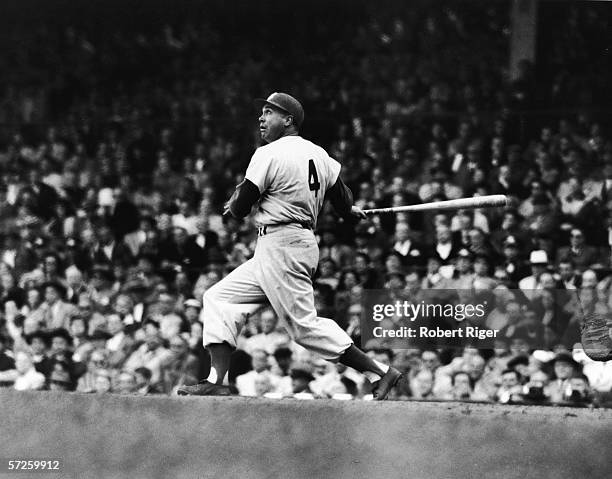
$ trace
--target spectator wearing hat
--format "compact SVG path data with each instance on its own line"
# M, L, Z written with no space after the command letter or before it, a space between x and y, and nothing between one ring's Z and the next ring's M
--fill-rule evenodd
M532 274L523 278L519 281L518 285L528 299L533 299L535 295L534 291L542 288L541 281L541 275L546 272L549 262L547 253L542 250L535 250L530 253L529 260Z
M202 303L198 300L194 298L189 298L183 301L183 313L188 324L190 325L200 320L200 313L202 309Z
M71 304L64 301L66 290L62 284L56 281L48 281L41 286L44 293L44 301L41 306L43 313L43 320L47 329L68 328L69 326L70 317L77 312L76 308Z
M15 363L15 367L18 374L14 381L13 388L20 391L33 390L39 390L44 389L46 381L45 376L36 370L31 357L26 351L20 351L16 354Z
M109 356L108 352L102 348L97 348L92 351L87 362L86 371L78 380L76 390L79 392L91 393L96 391L96 385L97 377L100 371L104 371L109 368L108 356ZM70 371L69 366L66 365L69 373Z
M50 339L47 332L41 330L37 330L25 335L25 339L28 345L33 363L37 371L38 371L47 377L51 373L53 362L49 353Z
M503 267L508 276L508 278L514 285L518 286L519 281L529 275L531 271L530 267L521 257L520 253L522 245L515 236L509 235L511 236L506 237L503 243L502 256L503 254Z
M53 369L50 374L48 380L48 389L54 391L72 391L73 386L70 374L65 364L57 362L53 364Z
M574 264L577 273L581 273L592 265L599 262L601 258L597 248L586 243L584 232L578 228L572 228L570 231L570 245L561 247L558 249L557 256L559 260L570 261Z
M147 319L143 326L144 332L144 343L133 352L128 358L124 365L124 369L135 371L141 367L147 368L151 373L150 383L156 387L162 378L162 365L169 360L171 353L163 344L163 340L160 333L160 327L159 323L151 319Z
M526 232L522 226L522 219L515 209L511 208L504 211L500 227L491 232L491 244L500 252L503 250L504 244L509 237L513 238L513 242L517 244L523 244L526 242L527 236Z
M53 364L56 362L61 362L65 363L71 375L73 387L76 385L77 379L86 371L86 365L81 362L75 362L72 358L72 347L73 341L71 336L67 329L63 328L59 328L49 331L48 335L51 341L50 352L50 357Z
M556 403L564 402L564 397L568 388L571 387L570 380L574 377L581 373L581 369L580 365L569 352L561 352L555 356L552 362L555 378L549 385L549 391L551 402Z
M552 237L558 233L559 227L559 219L548 197L544 195L539 195L533 199L533 204L531 209L532 214L528 216L525 216L527 228L530 234L546 234Z

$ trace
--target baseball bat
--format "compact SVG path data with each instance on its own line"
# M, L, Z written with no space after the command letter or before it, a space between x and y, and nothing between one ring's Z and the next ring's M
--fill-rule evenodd
M487 195L477 197L440 201L411 205L385 208L369 209L363 212L369 215L376 214L408 212L446 210L471 209L487 207L504 207L510 205L510 199L505 195Z

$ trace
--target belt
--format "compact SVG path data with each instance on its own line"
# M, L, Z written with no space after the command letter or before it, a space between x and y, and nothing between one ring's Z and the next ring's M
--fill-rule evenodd
M285 226L295 225L300 227L304 229L312 229L310 223L304 222L299 222L286 222L260 226L258 228L258 236L264 236L269 233L271 233Z

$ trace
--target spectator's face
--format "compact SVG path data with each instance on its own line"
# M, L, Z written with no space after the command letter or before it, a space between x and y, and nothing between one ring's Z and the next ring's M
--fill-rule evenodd
M392 255L388 256L385 262L385 266L388 273L393 273L400 272L402 268L401 261L396 255Z
M517 373L513 371L514 372L508 372L503 375L501 383L502 387L506 389L510 389L519 385L519 382Z
M170 349L173 354L177 357L183 357L188 351L188 345L181 337L175 336L170 339L169 344Z
M435 352L431 351L424 351L421 358L425 368L431 370L435 370L440 364L439 358Z
M268 369L268 354L264 351L258 350L253 353L252 362L253 369L257 372L261 372Z
M254 388L255 386L255 392L256 396L262 396L269 392L273 389L270 377L267 375L260 375L255 378Z
M366 259L362 256L358 255L355 259L355 268L358 273L366 271L368 267L368 263Z
M572 278L574 274L574 271L572 266L571 263L567 263L563 262L559 264L559 273L563 280L568 280Z
M57 336L53 338L52 337L51 349L53 353L65 353L68 349L69 344L65 337Z
M557 378L563 380L571 378L574 374L574 370L573 366L569 363L565 361L560 360L555 362L554 369L555 374Z
M55 288L50 286L48 286L45 290L45 301L50 304L54 304L55 302L59 300L59 295Z
M23 352L19 352L16 356L15 361L15 367L19 374L24 374L32 368L32 363L31 359L29 355Z
M489 267L487 262L485 259L479 258L474 263L474 273L480 276L487 276L488 274L488 269Z
M514 338L511 343L510 348L511 353L515 356L520 355L524 355L529 353L529 345L525 339L519 338Z
M431 275L436 274L439 270L441 263L435 258L430 258L429 260L428 258L427 269L427 273Z
M161 344L161 340L159 330L155 327L149 324L145 330L145 342L150 350L154 350L158 348Z
M592 271L590 270L586 270L582 275L582 288L585 289L595 289L595 288L597 284L597 278L596 274Z
M540 284L543 289L551 290L555 288L556 284L555 280L553 276L553 275L548 272L544 272L540 277Z
M187 235L186 231L182 228L174 228L173 232L173 236L174 240L177 244L182 244L186 241L187 237Z
M277 318L275 314L271 311L264 311L261 316L261 325L263 334L268 334L274 331L276 327L277 323Z
M445 243L451 240L451 231L449 227L445 225L441 225L436 228L436 234L438 242L443 243Z
M95 389L96 393L107 393L111 391L111 383L110 378L104 375L99 375L96 377L95 384Z
M466 257L459 257L457 261L457 267L458 271L462 274L466 274L472 271L472 262L470 258Z
M88 298L86 299L81 299L79 302L78 307L80 314L84 316L85 318L89 318L92 316L93 310L93 306L90 300Z
M405 281L405 287L408 291L412 291L413 292L419 290L421 286L421 282L420 278L417 273L411 273L406 276Z
M98 237L101 244L106 244L104 245L111 243L113 239L111 229L105 226L103 226L98 229Z
M124 394L128 394L136 391L136 380L134 375L130 373L122 373L118 378L115 387L113 388L116 392Z
M77 319L79 320L73 320L70 326L70 333L72 337L79 338L84 337L86 332L86 328L84 323L83 320Z
M478 355L473 357L465 362L465 367L464 365L463 371L467 373L474 381L478 380L484 372L485 366L485 361L482 357Z
M571 246L575 248L580 247L584 245L584 236L581 230L575 229L573 229L570 234L570 240Z
M410 229L407 223L398 223L396 227L396 239L399 241L404 241L408 239L409 237Z

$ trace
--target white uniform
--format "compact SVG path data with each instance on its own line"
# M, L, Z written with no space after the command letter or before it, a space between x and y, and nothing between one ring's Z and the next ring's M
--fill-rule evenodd
M298 136L285 136L256 150L247 169L245 177L257 186L261 195L257 207L255 219L259 232L259 237L253 258L240 266L206 292L203 299L204 345L226 342L235 348L238 335L248 316L269 303L293 340L310 350L318 353L326 359L334 361L354 342L333 320L317 317L311 280L318 266L319 252L313 230L327 190L337 181L341 165L327 155L324 149Z

